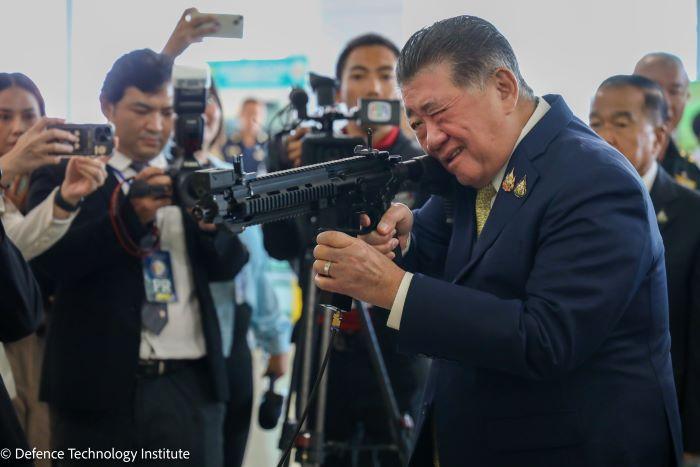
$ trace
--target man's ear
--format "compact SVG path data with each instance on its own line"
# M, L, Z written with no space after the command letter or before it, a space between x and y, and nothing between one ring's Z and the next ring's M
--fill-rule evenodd
M518 101L519 87L517 79L512 71L505 68L498 68L490 78L494 84L499 95L509 113L513 111Z
M669 133L666 124L661 124L654 127L655 140L652 148L657 157L661 155L661 153L666 147Z
M104 96L100 96L100 100L101 110L103 114L108 121L113 122L114 111L115 109L115 105L107 100Z

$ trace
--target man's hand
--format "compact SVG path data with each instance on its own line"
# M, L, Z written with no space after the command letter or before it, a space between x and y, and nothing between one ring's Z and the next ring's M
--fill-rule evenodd
M280 353L282 354L272 355L269 357L267 371L266 369L265 375L272 375L276 378L280 378L286 374L288 370L288 353Z
M207 15L201 17L193 18L190 15L199 11L195 8L189 8L183 12L181 17L161 53L169 56L174 59L180 55L193 43L202 41L203 37L218 30L220 26L215 16Z
M66 170L64 180L61 186L61 196L64 200L73 205L77 205L81 199L92 193L104 184L107 176L104 158L80 157L73 157L69 160Z
M301 127L292 131L286 139L286 145L287 157L289 161L294 167L298 167L301 165L302 147L302 139L311 129L307 127Z
M14 147L1 158L3 175L1 182L6 186L13 181L15 176L27 174L42 166L60 162L59 154L70 154L73 150L73 145L56 142L61 141L77 142L77 137L67 131L56 129L47 129L48 125L60 124L64 123L64 119L42 117L39 121L20 137Z
M371 245L378 251L383 254L389 259L394 259L395 255L394 251L397 245L400 245L402 251L406 250L410 233L412 229L413 221L413 215L410 209L406 205L399 203L393 203L391 207L385 212L377 226L377 229L369 234L358 237ZM363 227L370 226L370 219L364 214L361 218L361 223Z
M152 196L144 196L146 197L130 198L133 208L143 225L147 225L155 220L157 210L172 203L171 196L160 197L156 198ZM151 167L147 167L136 176L134 180L142 180L153 186L161 185L169 188L169 193L172 193L172 180L166 175L162 169Z
M315 282L318 287L327 291L340 293L384 308L391 308L396 294L405 273L381 251L363 240L354 238L338 231L326 231L317 236L317 245L314 250L314 256L316 260L313 264L313 269L316 273Z

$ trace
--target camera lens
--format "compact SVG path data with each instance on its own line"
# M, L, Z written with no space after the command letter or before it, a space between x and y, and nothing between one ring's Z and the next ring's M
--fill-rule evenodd
M104 127L98 127L95 132L95 137L96 141L101 142L107 142L111 140L111 128L108 126Z

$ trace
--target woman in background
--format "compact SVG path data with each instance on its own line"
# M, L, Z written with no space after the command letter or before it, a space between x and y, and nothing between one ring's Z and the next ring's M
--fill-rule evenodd
M65 131L46 128L50 125L64 123L61 119L46 118L44 101L38 88L30 78L20 73L0 73L0 167L2 174L0 181L0 218L7 235L17 247L27 261L49 249L66 233L77 213L80 200L102 185L106 177L103 160L87 157L71 157L66 166L66 176L62 185L37 207L25 214L24 203L28 187L27 180L31 171L44 165L59 163L62 159L55 154L71 154L73 147L65 142L76 142L76 137ZM4 346L13 376L7 380L14 379L16 394L13 400L30 445L42 450L50 448L48 410L45 404L38 402L39 383L43 353L43 339L37 333ZM36 465L50 465L39 460Z

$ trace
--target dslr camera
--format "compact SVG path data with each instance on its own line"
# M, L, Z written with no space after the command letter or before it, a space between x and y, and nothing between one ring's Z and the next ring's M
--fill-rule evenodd
M135 182L130 189L130 196L135 197L153 196L157 198L162 197L172 196L174 203L187 208L194 207L199 198L192 182L192 174L203 167L195 158L195 153L202 148L204 132L204 119L203 115L206 107L208 90L210 86L210 76L207 69L181 66L174 66L173 71L174 95L174 110L177 116L175 122L174 144L171 150L171 167L168 172L172 182L172 191L164 186L150 185L145 182Z

